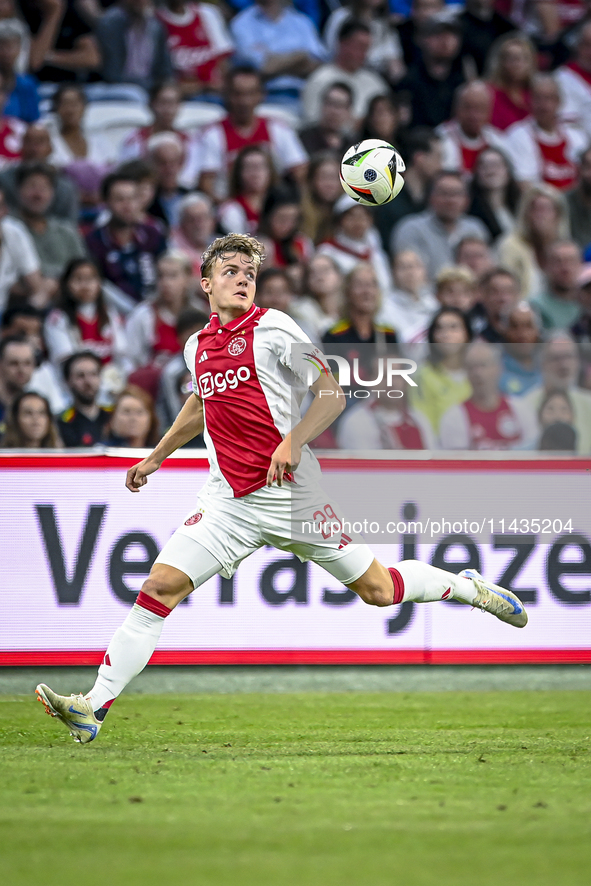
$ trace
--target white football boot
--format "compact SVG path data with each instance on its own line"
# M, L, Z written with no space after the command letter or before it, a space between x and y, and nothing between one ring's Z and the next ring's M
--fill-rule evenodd
M523 604L515 594L510 591L485 580L478 571L469 568L461 571L458 575L472 580L477 590L477 596L472 605L477 608L494 615L502 621L519 628L524 628L529 620Z
M102 724L95 716L89 701L82 695L61 696L57 694L44 684L39 684L35 690L38 700L42 702L48 715L60 719L68 729L74 740L80 743L87 743L93 741L97 736Z

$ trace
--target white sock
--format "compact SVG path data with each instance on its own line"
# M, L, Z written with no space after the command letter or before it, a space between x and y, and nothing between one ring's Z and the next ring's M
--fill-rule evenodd
M97 679L93 687L86 696L91 702L94 711L110 707L110 703L117 697L133 678L143 670L152 656L160 636L165 617L136 604L132 608L124 623L114 634L108 647L103 663L99 668Z
M458 576L428 564L415 560L404 560L395 565L394 570L399 572L404 584L404 591L401 602L413 601L421 603L455 598L471 605L476 597L477 591L472 580Z

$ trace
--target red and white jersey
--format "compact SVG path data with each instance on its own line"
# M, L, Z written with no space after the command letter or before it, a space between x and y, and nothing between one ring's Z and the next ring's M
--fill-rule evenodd
M559 68L554 75L561 93L561 108L560 112L561 118L564 122L577 125L585 131L587 136L591 136L591 74L575 62L571 61Z
M436 131L442 141L442 149L443 153L442 168L471 174L480 152L489 147L501 148L502 134L492 126L484 126L480 135L476 138L471 138L466 135L456 120L452 119L439 125Z
M180 80L197 80L208 85L211 81L216 65L221 58L231 55L235 48L221 14L214 5L207 3L187 3L182 14L175 14L165 7L157 8L156 15L163 25L168 35L167 43L175 72Z
M227 193L227 182L230 169L240 150L249 145L267 145L277 171L281 175L293 168L308 162L308 156L296 133L288 124L276 119L255 117L252 127L248 133L240 132L234 127L228 117L207 127L203 132L200 142L201 159L200 163L201 171L207 173L216 173L218 178L217 188L219 198L223 199Z
M371 403L365 400L346 411L338 423L337 434L337 443L340 449L362 450L431 450L436 448L435 438L430 423L424 415L411 407L405 410L392 408L379 399L375 399Z
M505 149L512 163L516 179L520 181L545 182L561 190L565 190L573 186L576 180L576 164L580 153L587 145L588 139L582 130L567 124L561 124L551 133L541 129L532 118L528 117L510 127L506 132L504 138Z
M285 313L272 309L262 309L253 304L248 313L221 327L217 314L212 314L207 326L188 340L184 353L185 361L192 375L193 388L204 404L204 436L210 464L210 478L206 488L224 497L242 497L266 485L266 477L273 452L300 419L299 408L308 388L321 374L317 364L326 366L324 357L295 322ZM295 478L298 486L318 482L320 466L308 446L304 446Z
M21 151L22 139L27 126L20 119L13 117L7 116L0 119L0 169L17 162L21 156Z
M521 449L533 445L537 435L537 425L535 414L523 400L501 396L497 407L493 410L483 411L470 399L452 407L443 415L439 430L440 448L446 450L500 450Z
M126 331L128 342L128 356L132 360L134 367L138 368L152 364L163 365L172 355L180 352L180 347L176 334L176 316L164 307L158 307L152 302L145 302L136 306L128 315L126 319Z

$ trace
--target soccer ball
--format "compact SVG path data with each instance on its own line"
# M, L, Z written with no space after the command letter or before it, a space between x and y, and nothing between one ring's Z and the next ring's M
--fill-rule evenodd
M393 146L386 142L378 139L367 139L350 147L343 156L340 169L340 180L344 191L358 203L371 206L382 205L394 199L400 192L404 184L404 180L401 174L406 168L403 159Z

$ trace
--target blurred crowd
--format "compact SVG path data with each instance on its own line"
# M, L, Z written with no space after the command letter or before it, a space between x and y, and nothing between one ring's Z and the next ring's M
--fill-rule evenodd
M317 447L346 449L543 450L591 455L591 2L585 0L359 0L225 0L216 4L168 0L0 0L0 447L17 449L152 445L170 425L193 388L181 354L186 340L208 322L209 306L200 285L201 255L215 237L231 231L255 234L267 249L255 299L260 306L285 311L327 352L361 358L370 377L379 356L396 354L416 362L415 384L398 397L354 390L337 425L318 438ZM386 139L406 161L405 186L397 199L381 207L363 207L344 194L339 181L340 157L350 145L364 138Z

